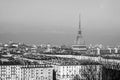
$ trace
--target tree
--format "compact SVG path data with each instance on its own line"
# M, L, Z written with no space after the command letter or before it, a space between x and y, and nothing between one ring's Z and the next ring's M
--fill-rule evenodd
M56 80L56 72L57 71L53 70L53 80Z
M74 80L81 80L79 75L75 75L73 79Z
M100 80L101 79L100 76L101 78L100 74L101 76L100 72L100 70L99 72L97 68L100 68L96 66L101 66L99 65L87 65L83 67L85 68L83 69L82 70L82 74L81 74L85 79L86 80Z

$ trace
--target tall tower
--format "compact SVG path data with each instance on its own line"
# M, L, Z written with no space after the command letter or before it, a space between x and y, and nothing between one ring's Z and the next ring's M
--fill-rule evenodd
M84 45L85 44L85 40L84 42L83 37L81 27L81 15L79 13L79 26L78 33L76 39L76 43L74 44L80 45Z
M76 52L80 54L88 52L87 51L87 45L86 47L85 42L83 38L81 27L81 17L79 13L79 27L77 37L76 36L76 41L74 45L72 45L72 48L73 52Z

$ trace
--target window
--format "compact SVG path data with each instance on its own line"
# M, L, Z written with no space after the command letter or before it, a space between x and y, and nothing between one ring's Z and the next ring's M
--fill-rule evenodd
M43 72L40 73L43 74Z
M41 76L41 80L44 80L44 78L45 77Z
M51 72L48 72L48 74L51 74Z
M65 75L63 73L63 78L65 78Z
M67 73L66 77L69 78L69 75Z

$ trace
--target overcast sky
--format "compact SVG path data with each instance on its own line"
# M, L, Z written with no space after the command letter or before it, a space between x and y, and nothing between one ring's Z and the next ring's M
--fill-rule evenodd
M0 0L0 42L6 42L10 40L11 40L19 42L24 42L34 44L48 43L60 45L65 44L73 44L77 34L79 15L80 12L81 16L81 22L83 34L86 44L96 44L113 45L120 44L120 0Z

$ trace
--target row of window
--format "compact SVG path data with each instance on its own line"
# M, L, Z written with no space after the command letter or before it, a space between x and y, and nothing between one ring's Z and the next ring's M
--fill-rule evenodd
M41 80L52 80L52 76L45 77L43 76L37 77L39 76L35 77L32 79ZM32 78L29 77L22 77L23 80L28 80Z
M68 75L57 75L57 78L73 78L75 75L74 74L70 75L66 74Z

